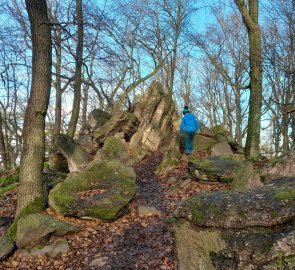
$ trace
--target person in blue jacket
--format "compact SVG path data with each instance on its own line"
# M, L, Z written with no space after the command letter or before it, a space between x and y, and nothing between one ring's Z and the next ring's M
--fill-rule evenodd
M183 117L180 126L180 133L181 135L184 131L185 133L185 153L186 155L190 155L192 153L194 145L194 139L195 133L196 131L200 131L200 126L196 118L193 114L190 113L188 106L184 106L183 113Z

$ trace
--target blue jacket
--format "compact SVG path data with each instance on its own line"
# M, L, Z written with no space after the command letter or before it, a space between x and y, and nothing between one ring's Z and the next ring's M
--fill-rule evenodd
M193 114L189 113L188 113L183 116L180 126L180 133L184 131L189 132L201 131L200 130L200 126L196 118Z

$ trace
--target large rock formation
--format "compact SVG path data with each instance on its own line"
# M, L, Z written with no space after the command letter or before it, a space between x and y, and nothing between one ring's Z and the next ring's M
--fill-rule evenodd
M294 229L295 209L295 178L281 178L264 187L243 192L215 192L196 195L183 202L176 212L177 221L174 225L179 266L179 270L220 269L294 269L295 265L295 233Z
M78 174L71 175L63 182L56 185L49 193L49 205L58 212L65 215L75 216L83 218L90 218L106 220L113 220L120 216L126 209L128 204L135 194L135 173L133 169L124 165L116 160L111 161L105 160L93 161L86 167L86 169Z
M131 139L130 143L131 147L135 148L141 146L147 147L148 150L152 151L156 151L163 147L166 143L171 141L173 131L173 125L177 114L174 102L170 93L166 92L163 87L159 82L153 81L147 90L142 98L139 102L135 104L135 109L134 113L140 122L138 130Z
M103 125L95 130L93 139L94 145L92 153L99 151L95 158L102 156L99 149L102 148L107 138L113 136L118 138L127 143L127 148L129 152L133 152L134 156L143 157L146 155L146 151L152 151L150 152L161 150L169 145L172 138L172 135L175 130L174 125L177 115L174 102L170 93L166 92L161 84L155 81L148 87L148 88L143 96L138 98L133 107L133 112L118 112L114 114L112 118Z

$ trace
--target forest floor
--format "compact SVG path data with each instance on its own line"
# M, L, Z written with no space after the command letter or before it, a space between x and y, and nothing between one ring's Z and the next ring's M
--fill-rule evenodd
M66 217L57 214L50 208L46 209L46 214L62 220L77 224L80 232L63 237L69 242L70 252L54 259L46 255L30 256L19 250L4 262L0 262L0 269L51 269L71 270L86 269L117 270L138 269L177 270L177 262L175 244L172 230L169 220L173 217L173 213L182 200L196 192L221 190L227 186L218 183L206 184L194 181L187 181L186 172L187 164L185 159L179 168L172 170L159 178L154 172L161 161L163 155L157 154L134 166L137 178L137 190L135 198L130 205L128 213L117 220L110 223L99 221L92 221ZM4 197L0 198L0 216L8 216L13 218L16 205L16 190L7 193ZM139 206L155 207L162 213L157 216L140 216L138 210ZM197 153L196 155L204 155L204 153ZM0 235L4 233L0 231Z

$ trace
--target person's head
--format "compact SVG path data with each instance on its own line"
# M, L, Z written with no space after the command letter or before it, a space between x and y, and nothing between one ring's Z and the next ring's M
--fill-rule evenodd
M188 106L185 105L183 111L183 115L188 114L186 113L190 113Z

